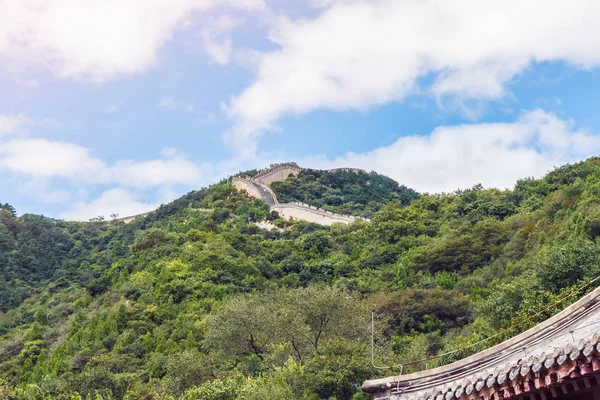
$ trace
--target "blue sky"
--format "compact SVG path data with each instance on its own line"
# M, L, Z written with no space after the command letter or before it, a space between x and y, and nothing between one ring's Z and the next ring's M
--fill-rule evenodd
M301 2L258 0L8 0L0 4L0 202L11 202L20 213L39 213L59 218L86 220L97 215L129 215L147 211L190 190L206 186L242 169L265 167L272 162L293 160L304 166L318 168L352 166L383 173L421 192L448 192L481 183L487 187L511 188L519 177L541 176L555 166L584 159L600 153L600 76L600 4L582 0L545 2L543 7L518 1L366 0L309 0Z

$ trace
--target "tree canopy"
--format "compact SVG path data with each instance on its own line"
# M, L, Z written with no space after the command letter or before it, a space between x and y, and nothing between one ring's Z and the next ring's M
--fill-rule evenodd
M358 171L345 170L329 171L304 169L296 176L290 176L287 180L273 183L272 187L280 202L289 202L293 201L302 202L337 213L364 217L369 218L384 205L391 202L397 202L404 206L419 197L415 191L406 187L387 177L373 172L369 173Z

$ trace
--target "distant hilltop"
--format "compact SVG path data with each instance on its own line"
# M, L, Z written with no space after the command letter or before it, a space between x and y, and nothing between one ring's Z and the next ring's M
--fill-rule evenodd
M291 175L296 175L304 169L294 162L271 164L270 167L259 171L256 175L252 176L233 177L232 182L238 190L244 191L252 197L264 200L269 206L271 211L277 211L282 217L289 218L294 218L324 225L330 225L334 223L351 223L359 219L358 217L338 214L299 202L279 203L277 197L270 187L272 183L286 180ZM336 168L328 172L351 172L358 173L367 171L354 168Z
M301 167L295 162L284 162L282 163L273 163L267 168L259 170L252 176L235 176L231 178L232 182L238 190L242 190L252 197L264 200L269 206L272 211L276 211L282 216L286 218L293 218L326 225L330 225L335 222L344 223L350 223L360 218L357 217L339 214L302 203L297 202L285 203L279 203L275 194L270 187L272 183L286 180L291 175L296 175L306 168ZM343 167L341 168L329 169L328 172L341 172L366 173L366 171L358 168ZM148 212L115 219L125 223L129 223L137 217L144 217L152 211Z
M265 182L265 177L277 177L281 175L277 172L285 173L288 172L290 173L283 178L284 179L272 180L266 184L277 181L285 180L289 174L296 174L305 169L301 167L295 162L285 162L281 163L273 163L267 168L262 169L257 171L255 175L250 178L259 179ZM357 168L346 167L337 168L324 170L330 172L344 172L363 173L367 173L367 171Z

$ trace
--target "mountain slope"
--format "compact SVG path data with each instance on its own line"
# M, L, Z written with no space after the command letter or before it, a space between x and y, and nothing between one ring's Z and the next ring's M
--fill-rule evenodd
M301 202L341 214L354 215L369 218L386 203L398 202L403 206L418 198L417 192L408 188L385 176L374 173L367 173L363 171L342 170L330 171L304 169L296 176L292 176L282 182L276 182L271 185L281 203L294 201Z
M597 239L600 234L600 159L593 158L581 163L560 167L539 180L523 179L510 192L476 187L450 194L401 198L397 187L384 188L387 178L368 174L341 175L337 184L322 174L289 179L281 184L297 187L305 202L319 201L319 189L343 199L341 205L356 204L365 212L374 210L371 221L327 227L301 222L273 221L285 229L266 231L249 222L272 217L265 202L247 198L226 181L187 195L129 224L114 222L71 223L35 216L14 217L7 209L0 213L0 398L70 399L79 397L145 399L290 399L368 399L357 390L362 381L382 374L371 366L369 343L370 310L377 312L377 361L388 365L415 359L471 344L545 307L563 293L600 274ZM371 192L366 182L382 182L382 191ZM444 363L468 354L464 352L429 363Z

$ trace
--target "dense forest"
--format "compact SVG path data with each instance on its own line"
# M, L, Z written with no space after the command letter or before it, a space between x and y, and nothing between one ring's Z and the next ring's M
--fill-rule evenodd
M458 349L492 335L534 313L600 274L600 158L557 168L543 178L518 180L512 190L484 189L479 185L449 194L418 194L378 174L307 171L273 187L282 200L296 200L342 212L369 216L372 221L327 227L298 221L282 223L262 201L249 198L226 181L188 194L129 224L116 221L67 222L36 215L19 216L9 204L0 205L0 399L211 399L369 399L359 388L363 380L399 372L376 370L370 363L370 316L375 311L376 364L392 365ZM427 362L430 367L450 362L495 343L490 342ZM266 219L275 221L273 230L261 229L252 222ZM558 310L550 310L519 329L525 329ZM426 368L425 362L406 368L404 372ZM519 332L514 330L495 338L496 342Z
M374 173L358 172L339 170L333 172L308 169L304 169L296 176L291 176L285 181L272 183L272 187L279 201L283 203L295 201L301 202L341 214L369 218L385 204L396 202L404 206L407 205L418 197L415 191L397 183L393 179Z

